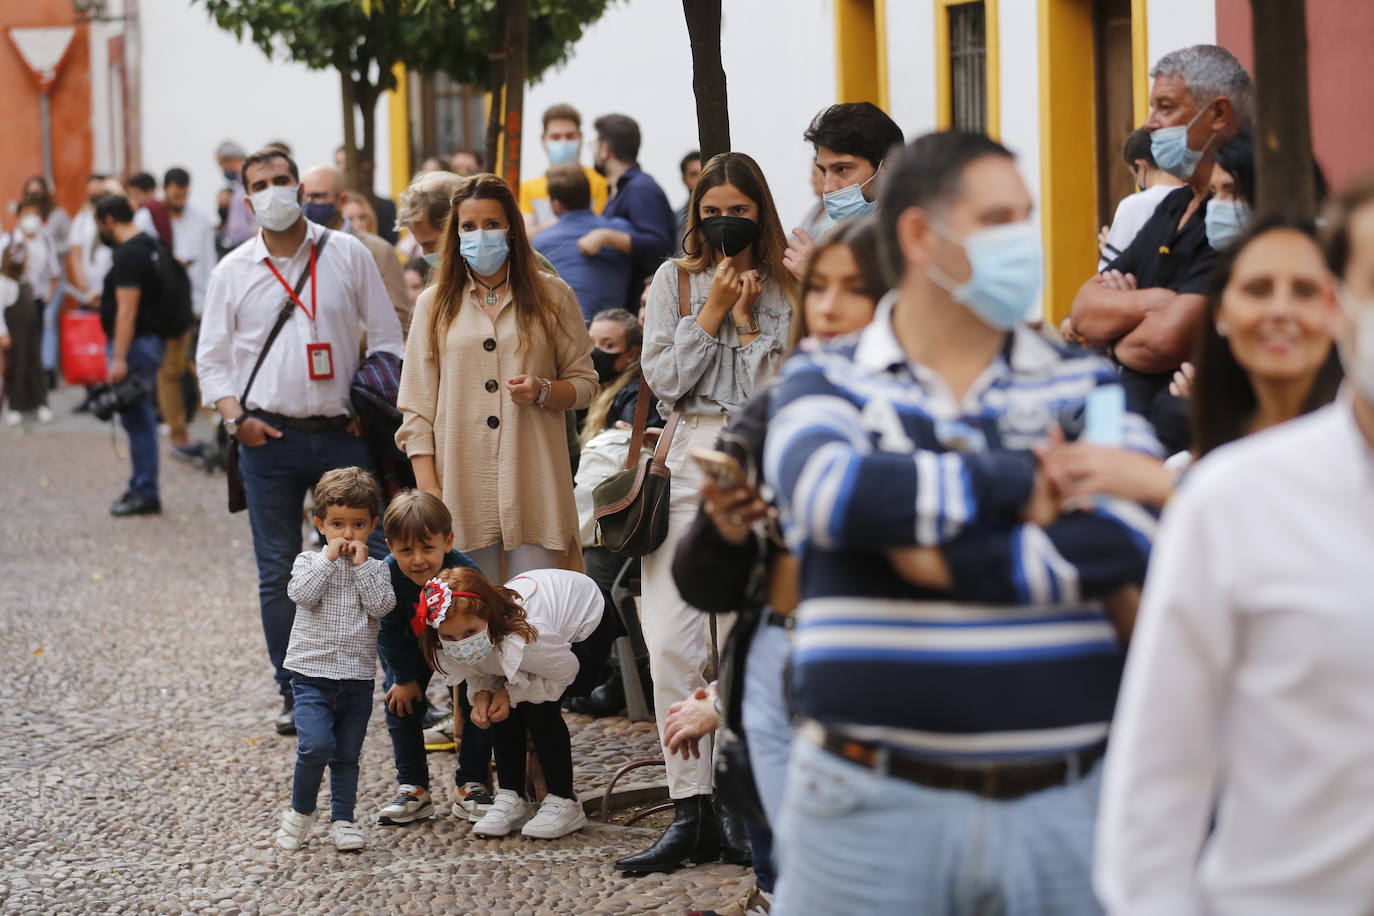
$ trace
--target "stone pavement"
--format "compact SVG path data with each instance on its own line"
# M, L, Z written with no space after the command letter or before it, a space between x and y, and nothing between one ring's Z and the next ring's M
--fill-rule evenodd
M436 821L404 828L373 827L376 809L395 791L390 746L379 704L365 745L358 809L369 845L359 853L339 853L326 843L320 820L311 846L292 857L278 853L269 842L288 797L295 742L270 730L277 703L262 641L247 517L224 512L224 479L164 460L162 517L115 520L107 505L122 492L129 468L121 435L116 456L108 426L71 414L72 392L58 392L55 425L0 431L0 512L7 521L0 561L0 685L0 914L206 913L281 914L476 914L673 913L722 901L738 890L747 873L738 867L715 865L637 879L621 878L609 863L653 840L653 830L596 825L560 841L480 840L445 810ZM578 790L594 789L620 762L654 752L652 725L571 717ZM452 792L452 754L430 755L437 800L445 806Z

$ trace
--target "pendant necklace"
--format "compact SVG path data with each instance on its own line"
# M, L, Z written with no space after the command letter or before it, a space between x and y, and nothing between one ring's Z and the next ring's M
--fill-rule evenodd
M476 277L474 273L473 279L476 283L487 290L484 301L487 306L493 306L497 304L499 298L497 291L507 283L509 276L494 286L489 286Z

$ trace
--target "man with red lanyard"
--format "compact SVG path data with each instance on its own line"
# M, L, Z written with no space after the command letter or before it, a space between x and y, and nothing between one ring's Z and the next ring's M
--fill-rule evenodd
M329 231L303 217L297 164L278 149L266 149L246 158L241 169L248 205L262 231L226 256L213 270L206 296L197 356L203 402L219 411L227 434L239 439L240 464L257 562L263 627L283 706L275 724L279 734L295 734L289 674L283 666L296 607L286 593L292 564L301 547L301 511L304 498L324 472L341 467L370 465L367 448L352 421L349 388L359 364L360 328L365 328L369 353L384 351L403 357L402 332L373 257L362 244L346 233ZM284 307L290 301L292 312L271 344L250 387L249 378ZM373 557L386 555L380 530L368 544Z

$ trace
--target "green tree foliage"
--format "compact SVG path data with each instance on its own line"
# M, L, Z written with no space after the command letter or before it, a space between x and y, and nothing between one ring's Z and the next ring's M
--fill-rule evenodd
M345 79L344 94L361 111L363 126L360 169L363 187L370 187L375 135L374 112L381 93L395 88L394 65L400 63L423 74L442 72L457 81L492 89L491 55L502 52L504 24L500 0L192 0L204 6L217 24L241 40L247 37L269 57L284 56L314 69L335 69ZM601 15L612 0L530 0L528 71L531 82L564 60L587 26Z

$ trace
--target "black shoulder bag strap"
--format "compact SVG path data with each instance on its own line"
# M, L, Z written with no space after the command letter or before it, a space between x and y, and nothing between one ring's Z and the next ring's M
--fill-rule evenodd
M248 394L264 361L267 354L295 308L295 301L288 296L266 340L248 379L240 400L240 407L246 411ZM310 274L310 269L308 263L303 269L294 286L294 295L299 297ZM325 229L315 244L314 257L317 262L327 242L332 230Z

